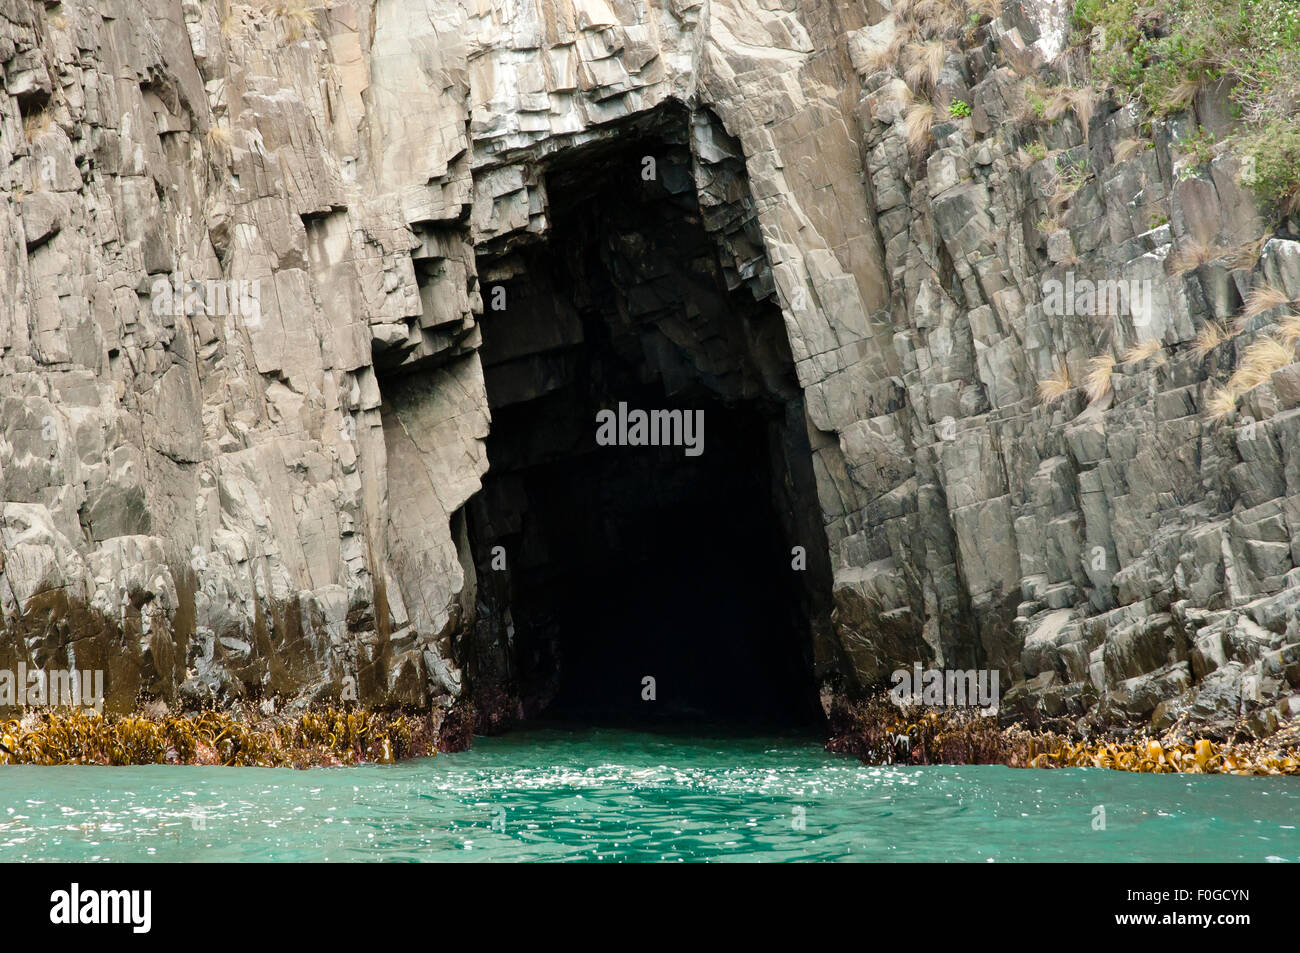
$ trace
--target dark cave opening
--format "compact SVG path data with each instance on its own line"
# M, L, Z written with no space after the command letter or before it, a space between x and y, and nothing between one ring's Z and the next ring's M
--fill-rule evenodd
M551 225L546 241L479 256L484 301L482 357L492 415L488 474L466 511L478 585L477 623L466 662L483 730L541 717L588 723L724 722L767 727L813 724L820 716L812 662L812 618L828 612L829 584L803 406L779 309L725 254L750 240L760 249L745 188L732 169L703 169L687 147L688 123L671 121L644 138L588 148L547 170ZM630 411L678 411L702 421L702 453L685 446L600 445L596 413L622 405ZM695 190L698 175L713 176L715 191L730 201L703 214ZM493 706L511 708L500 726L482 723ZM793 568L795 545L812 552L809 569ZM707 226L721 222L733 235L724 249Z

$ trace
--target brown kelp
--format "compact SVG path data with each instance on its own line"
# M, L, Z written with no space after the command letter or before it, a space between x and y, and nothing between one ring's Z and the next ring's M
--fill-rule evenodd
M432 715L346 710L331 707L273 719L250 717L247 712L205 710L188 714L156 716L142 712L119 718L76 709L35 712L0 724L0 763L50 765L80 764L135 765L163 763L244 766L287 766L340 765L367 762L389 763L406 758L433 755L437 750L437 726Z
M984 716L974 709L943 709L896 705L883 693L860 703L839 705L831 714L832 736L826 748L833 752L854 755L867 764L997 764L1027 768L1094 767L1145 773L1220 773L1246 775L1300 775L1300 724L1288 727L1264 741L1218 742L1171 731L1159 737L1135 736L1130 737L1074 738L1051 732L1036 731L1017 725L999 728L996 718Z
M1188 742L1169 739L1142 738L1125 742L1105 741L1071 741L1059 735L1038 735L1008 728L1010 756L1006 764L1017 767L1047 768L1058 767L1096 767L1143 773L1190 773L1256 775L1300 775L1300 760L1295 746L1281 747L1271 744L1221 744L1202 738Z
M826 747L829 751L855 755L868 764L976 764L1005 763L1004 742L995 718L983 716L973 709L936 710L919 706L899 706L882 694L855 705L840 705L831 715L832 736Z

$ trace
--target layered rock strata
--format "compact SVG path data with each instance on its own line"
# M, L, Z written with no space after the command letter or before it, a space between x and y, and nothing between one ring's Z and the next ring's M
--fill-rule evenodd
M1262 311L1208 350L1195 344L1207 324L1236 319L1249 292L1265 284L1300 298L1300 234L1259 214L1231 156L1189 162L1189 117L1147 123L1134 107L1106 101L1047 120L1022 109L1035 50L1054 54L1061 40L1020 3L972 19L927 90L943 112L919 133L913 92L884 56L905 22L882 2L751 3L746 0L545 0L520 5L419 0L255 3L0 0L2 250L0 320L0 665L105 669L108 710L128 710L142 696L191 705L248 698L283 708L330 700L445 710L472 692L469 660L501 644L505 612L481 576L493 536L470 539L496 410L543 390L575 342L573 322L557 308L491 340L491 289L530 284L521 264L551 239L558 205L581 205L584 176L563 173L652 134L667 145L660 183L698 210L716 287L781 319L779 343L689 320L690 297L652 303L661 380L685 369L721 400L765 399L795 494L784 536L814 551L801 602L811 676L831 694L864 694L909 662L1000 669L1006 714L1041 723L1248 723L1264 734L1294 713L1300 650L1300 364L1280 366L1226 419L1209 413L1213 388L1284 311ZM1051 281L1137 282L1147 295L1137 314L1053 307ZM1179 270L1169 257L1192 242L1237 250ZM1040 381L1081 382L1101 366L1092 397L1070 385L1044 403ZM629 302L653 284L633 275L618 291ZM1225 114L1206 92L1193 107L1201 119Z

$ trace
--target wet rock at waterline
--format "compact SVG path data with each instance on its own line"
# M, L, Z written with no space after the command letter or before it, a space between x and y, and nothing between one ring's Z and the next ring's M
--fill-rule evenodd
M1024 14L982 19L936 83L969 108L934 123L921 151L908 145L907 88L871 54L893 28L885 4L817 4L770 10L739 2L568 2L479 12L444 0L303 7L307 15L163 0L77 7L11 0L0 23L6 102L0 328L0 668L103 670L106 711L126 713L143 697L186 706L254 701L290 711L316 702L453 711L462 736L471 699L486 729L549 711L644 713L643 678L656 678L656 706L815 718L817 699L867 694L901 665L998 671L1002 717L1053 728L1200 724L1267 735L1293 716L1300 687L1300 391L1294 364L1279 369L1226 421L1205 412L1232 343L1203 353L1193 344L1205 323L1229 319L1260 281L1300 296L1300 241L1267 227L1225 160L1175 174L1170 156L1178 122L1156 123L1153 148L1119 158L1139 119L1113 102L1049 126L1050 145L1091 169L1049 230L1054 158L1023 162L1010 52L1038 41ZM663 446L597 440L597 413L622 406L702 417L707 440ZM1137 282L1142 304L1108 321L1044 304L1044 281ZM1039 381L1088 378L1101 334L1117 349L1150 341L1155 349L1104 367L1093 402L1076 386L1042 402ZM1177 274L1167 260L1190 237L1235 249L1262 240L1251 262L1210 260Z

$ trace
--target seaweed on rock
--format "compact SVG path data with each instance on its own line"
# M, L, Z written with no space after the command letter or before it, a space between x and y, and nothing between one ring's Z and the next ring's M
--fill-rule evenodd
M389 763L406 758L434 755L438 749L438 732L432 716L359 710L347 711L330 707L276 720L240 718L240 714L207 710L191 714L155 718L142 714L120 717L76 710L35 713L0 724L0 763L50 765L80 764L135 765L166 763L240 766L301 767L369 762Z
M826 750L856 756L866 764L996 764L1030 768L1091 767L1145 773L1185 773L1300 776L1300 726L1277 733L1263 742L1236 744L1215 742L1171 732L1160 738L1071 738L1052 732L1036 732L1017 725L999 728L996 717L985 716L976 709L941 709L895 705L887 695L878 695L858 704L840 704L831 714L832 737Z

